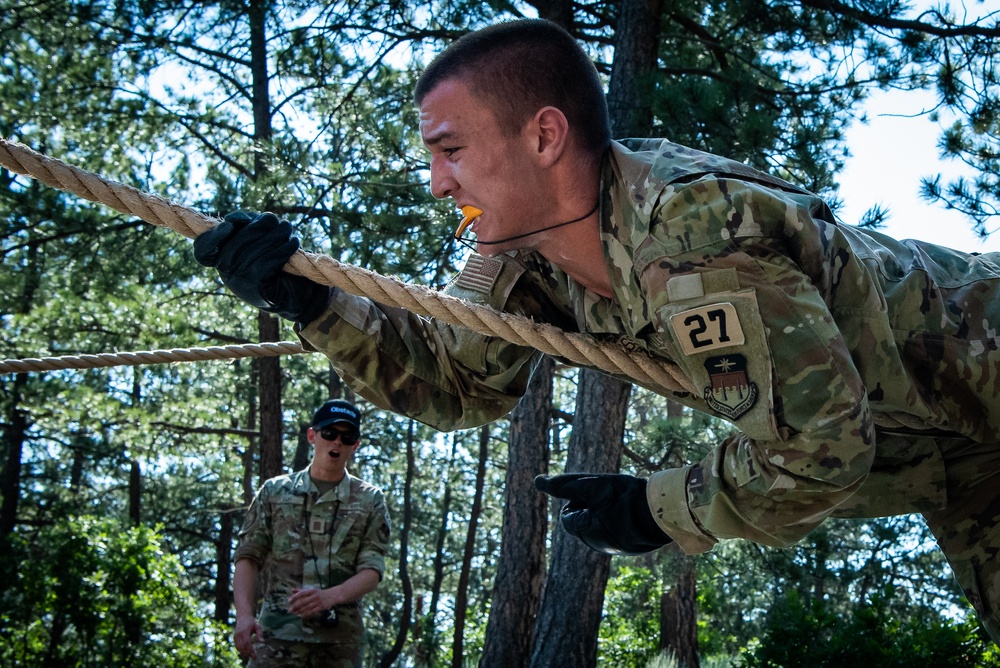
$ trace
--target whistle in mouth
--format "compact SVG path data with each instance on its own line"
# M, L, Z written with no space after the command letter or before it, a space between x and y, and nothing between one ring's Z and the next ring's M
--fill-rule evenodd
M459 239L463 233L473 221L483 213L483 211L473 206L462 206L461 210L464 217L461 221L455 233L455 238Z

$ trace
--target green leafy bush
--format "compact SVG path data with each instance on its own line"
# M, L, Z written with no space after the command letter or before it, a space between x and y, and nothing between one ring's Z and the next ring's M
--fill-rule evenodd
M61 521L28 533L15 533L3 548L0 565L4 588L0 596L0 666L170 666L174 667L235 666L239 664L226 636L228 631L203 616L194 597L184 590L185 576L176 557L163 551L159 534L145 526L123 531L116 523L102 518L84 517Z
M952 622L931 610L917 611L904 619L894 615L883 597L875 597L867 605L859 606L847 613L832 613L820 599L805 604L795 592L791 592L768 613L763 636L757 645L746 650L741 658L741 665L747 668L789 668L803 666L814 668L842 668L846 666L877 666L881 668L983 668L1000 666L995 649L982 634L974 622Z

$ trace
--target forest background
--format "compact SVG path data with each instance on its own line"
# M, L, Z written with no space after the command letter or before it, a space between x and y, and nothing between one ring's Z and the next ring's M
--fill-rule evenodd
M843 138L871 90L929 91L954 122L942 126L941 157L964 163L976 178L926 178L922 196L962 212L980 235L996 228L1000 193L1000 108L996 60L1000 34L996 8L981 2L913 8L887 0L684 0L428 2L213 0L0 0L0 136L215 216L239 209L273 211L293 221L306 249L438 289L454 276L466 253L449 238L458 214L448 202L433 201L410 91L426 59L466 31L515 16L543 16L566 26L589 51L606 81L616 136L659 136L735 158L805 186L839 207L837 175L850 151ZM531 486L535 474L568 470L621 471L639 475L697 460L730 431L727 425L606 376L545 359L509 420L446 435L362 402L366 437L353 472L385 489L395 527L387 578L367 599L368 666L999 665L918 516L826 523L793 548L778 551L735 541L693 558L668 548L639 558L600 556L555 529L552 505ZM313 409L328 397L354 397L321 356L1 375L2 465L0 480L0 664L7 666L240 666L231 644L231 554L245 508L262 479L306 466L310 453L303 434ZM194 261L187 240L0 169L0 359L295 339L288 324L245 306ZM851 224L879 226L886 212L876 207Z

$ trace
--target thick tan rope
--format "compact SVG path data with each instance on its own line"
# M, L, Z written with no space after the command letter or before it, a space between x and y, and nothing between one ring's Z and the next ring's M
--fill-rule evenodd
M121 366L134 366L167 363L234 359L252 357L272 357L289 354L300 354L308 352L296 342L278 342L227 346L115 353L88 354L38 358L0 360L0 373L16 373L76 369L88 369Z
M329 256L299 251L291 257L285 269L325 285L334 286L354 295L367 297L384 305L399 307L419 315L432 317L451 324L464 326L481 334L494 336L609 373L630 378L640 385L659 392L665 390L697 393L675 365L653 359L641 351L628 351L616 344L599 342L589 336L567 332L532 320L454 298L424 286L410 284L351 265L341 263ZM192 239L217 224L218 220L159 197L113 181L38 153L23 145L0 138L0 164L13 172L32 177L49 186L107 206L119 212L134 215L151 224L172 229Z

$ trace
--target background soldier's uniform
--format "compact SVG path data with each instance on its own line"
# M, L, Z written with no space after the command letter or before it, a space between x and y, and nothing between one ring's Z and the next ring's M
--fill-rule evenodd
M839 224L819 197L735 162L659 140L635 140L613 145L602 171L601 212L602 239L614 300L587 291L536 252L517 252L496 260L474 256L447 292L571 330L623 341L680 365L695 393L677 393L651 388L694 408L728 420L741 430L696 465L654 473L647 488L649 504L662 529L689 554L708 550L721 538L741 537L772 546L791 545L830 515L862 517L921 511L994 639L1000 641L997 607L1000 603L1000 495L1000 338L1000 254L970 255L915 241L899 242L877 233ZM470 427L505 415L524 392L535 351L333 291L328 311L299 332L305 342L324 352L355 390L376 404L443 429Z
M286 609L287 601L293 590L305 587L326 588L340 584L363 569L374 569L382 578L390 532L388 515L382 490L349 474L333 489L321 495L306 470L267 480L255 496L241 530L235 560L246 558L256 562L267 577L262 608L258 619L264 631L264 640L278 640L266 647L258 643L255 647L261 665L270 665L266 660L289 659L292 665L307 665L298 655L306 652L326 659L318 665L352 668L359 666L363 631L362 614L357 603L336 607L337 625L327 628L309 623Z

